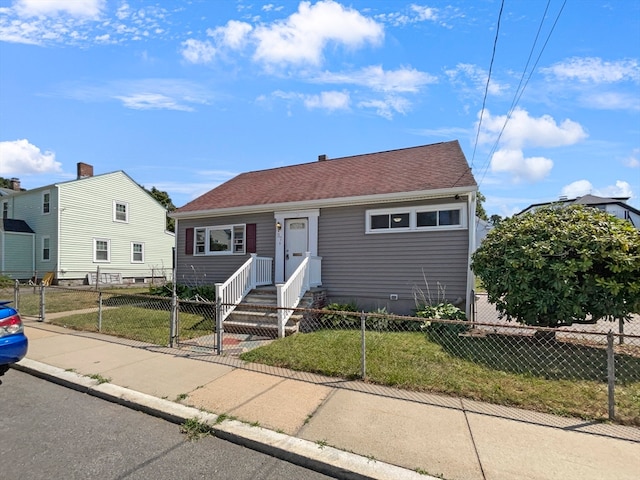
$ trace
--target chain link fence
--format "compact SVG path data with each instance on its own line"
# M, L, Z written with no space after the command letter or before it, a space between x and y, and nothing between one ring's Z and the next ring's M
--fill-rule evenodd
M181 300L138 293L130 289L64 288L16 284L12 292L21 315L78 330L101 333L128 340L128 344L177 348L193 356L286 376L315 381L319 376L334 383L355 381L382 390L389 387L422 394L438 394L594 421L610 420L617 423L640 427L640 337L637 333L640 318L626 324L621 335L617 323L581 325L557 329L533 328L499 320L494 308L478 299L474 320L449 320L391 315L382 309L375 312L359 312L354 304L329 304L332 310L320 307L328 303L321 294L312 295L302 309L286 310L291 316L285 320L269 295L248 297L222 322L220 304L202 299ZM277 321L285 321L284 328L278 329Z

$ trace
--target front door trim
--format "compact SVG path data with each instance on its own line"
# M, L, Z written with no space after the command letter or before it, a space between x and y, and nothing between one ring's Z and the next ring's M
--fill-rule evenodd
M279 224L284 227L286 218L308 218L309 250L311 256L318 256L318 220L320 213L320 209L312 209L310 210L304 210L282 211L274 212L275 224ZM284 228L279 231L276 227L275 250L275 283L285 283L285 253Z

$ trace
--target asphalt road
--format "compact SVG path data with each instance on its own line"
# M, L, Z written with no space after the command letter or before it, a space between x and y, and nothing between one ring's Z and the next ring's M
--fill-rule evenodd
M177 425L49 382L12 369L1 378L0 393L0 478L47 479L186 479L318 480L332 478L208 435L190 442Z

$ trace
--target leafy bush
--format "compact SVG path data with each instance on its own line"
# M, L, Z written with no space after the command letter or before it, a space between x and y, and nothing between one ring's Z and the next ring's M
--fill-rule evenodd
M353 328L358 326L360 321L359 315L350 315L341 312L359 312L358 306L354 303L348 303L344 304L336 303L331 303L322 308L328 312L322 315L320 319L323 325L332 328Z
M622 220L596 208L574 205L567 207L551 206L504 220L490 232L472 258L472 268L486 288L489 302L493 303L502 316L532 326L555 327L577 323L594 323L600 318L629 320L632 314L640 311L640 232L627 221Z
M176 294L179 299L186 300L201 300L214 302L216 299L215 285L200 285L195 287L191 287L186 285L176 284ZM150 286L149 290L151 295L172 297L173 283L168 283L161 286Z
M420 305L415 312L415 316L435 320L439 319L450 320L467 320L465 312L449 302L442 302L435 305ZM427 321L422 325L422 329L432 334L441 333L452 333L457 334L462 333L468 330L469 326L464 324L436 322Z

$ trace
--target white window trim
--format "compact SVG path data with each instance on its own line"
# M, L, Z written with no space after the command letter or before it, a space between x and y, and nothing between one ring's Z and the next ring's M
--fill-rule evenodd
M141 264L145 262L145 243L143 242L131 242L131 263ZM137 245L141 245L142 249L141 252L142 256L142 260L135 260L134 257L134 246Z
M42 215L49 215L51 211L51 192L50 190L46 190L42 192L41 199L41 211ZM43 211L45 210L45 195L49 195L49 199L47 203L48 205L48 210L47 212Z
M8 200L6 200L2 202L2 218L4 219L8 218L9 207L9 203Z
M245 255L247 246L246 229L246 224L241 224L217 225L214 226L200 227L194 227L194 239L193 256L208 256L231 255ZM209 240L211 230L223 230L228 229L232 230L231 246L230 250L218 251L213 251L209 250L210 243ZM243 240L242 251L235 251L234 244L235 246L235 228L240 226L243 230ZM205 231L204 252L200 254L197 250L197 233L200 229Z
M110 241L109 239L101 238L93 238L93 262L96 263L110 263ZM107 243L107 259L105 260L101 259L97 259L97 243L98 241L102 241Z
M129 223L129 203L127 202L120 201L114 200L113 203L113 220L114 222L123 223ZM121 220L117 218L117 206L120 205L124 205L125 207L125 213L126 217L125 220Z
M446 204L430 205L407 207L367 210L365 214L365 234L382 234L431 231L439 231L467 229L467 217L466 212L467 206L463 203ZM417 213L440 211L446 210L460 210L460 224L456 225L450 225L421 227L417 227ZM409 213L409 227L377 229L371 229L371 217L376 215L397 214L405 214Z
M51 258L51 243L50 236L48 235L43 235L41 238L41 261L44 262L50 262ZM49 258L47 259L44 258L45 243L45 239L49 241L49 245L48 249L49 253Z

